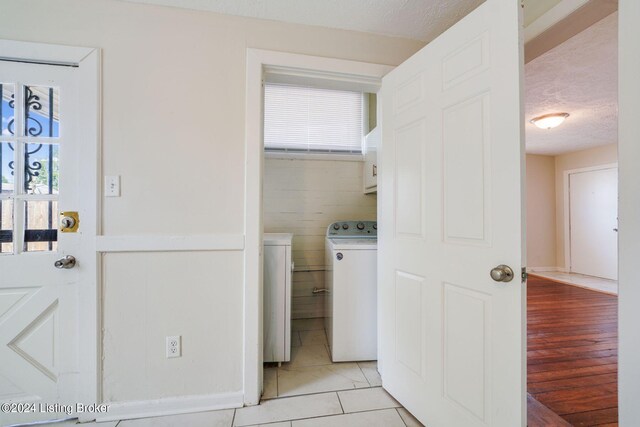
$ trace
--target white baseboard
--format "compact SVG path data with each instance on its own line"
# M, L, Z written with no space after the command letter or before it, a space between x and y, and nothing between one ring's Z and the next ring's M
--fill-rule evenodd
M540 272L546 272L557 271L561 271L559 267L554 267L556 266L552 267L527 267L527 272L533 272L531 273Z
M209 411L214 410L238 408L243 406L243 392L188 396L139 401L108 403L109 407L108 413L100 414L87 414L89 418L83 417L81 413L78 419L82 422L94 420L94 417L97 422L152 417Z

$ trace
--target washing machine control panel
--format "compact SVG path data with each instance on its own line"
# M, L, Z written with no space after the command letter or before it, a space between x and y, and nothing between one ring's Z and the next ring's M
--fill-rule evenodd
M330 225L327 230L327 237L338 238L377 238L377 223L374 221L339 221Z

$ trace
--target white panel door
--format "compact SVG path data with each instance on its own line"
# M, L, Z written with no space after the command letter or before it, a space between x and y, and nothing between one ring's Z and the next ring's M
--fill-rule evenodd
M1 106L0 159L1 190L0 199L0 403L36 404L32 407L22 408L23 413L0 413L0 425L73 416L65 410L42 411L40 404L75 404L78 399L79 364L78 355L78 271L84 267L78 249L82 233L62 233L58 231L59 211L80 210L79 178L78 129L78 85L76 68L0 61ZM67 255L78 256L78 265L69 269L54 268L54 262Z
M572 173L569 176L570 242L571 272L617 280L618 259L617 254L618 249L617 222L618 185L617 168Z
M523 236L522 183L523 147L521 101L521 74L520 7L517 1L489 0L382 79L382 141L379 153L379 324L379 366L384 388L428 427L525 426L525 287L521 281ZM496 282L490 276L490 270L501 264L509 265L516 275L511 282Z

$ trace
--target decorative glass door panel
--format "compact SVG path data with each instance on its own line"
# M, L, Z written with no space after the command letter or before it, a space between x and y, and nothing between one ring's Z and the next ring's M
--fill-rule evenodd
M15 254L23 252L48 251L57 251L57 231L59 180L59 143L61 132L60 109L60 91L58 87L33 86L19 82L0 82L0 115L2 119L2 141L0 145L0 175L2 179L0 195L0 254Z

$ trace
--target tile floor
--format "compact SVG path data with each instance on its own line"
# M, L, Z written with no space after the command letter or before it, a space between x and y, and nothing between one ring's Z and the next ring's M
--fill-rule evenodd
M576 273L566 273L557 271L545 272L537 272L534 270L529 273L531 274L540 277L549 279L570 285L576 286L601 292L613 295L618 295L618 281L591 276L584 275Z
M292 321L292 361L279 367L265 367L263 400L260 405L244 408L113 422L82 424L85 427L244 427L424 427L411 414L382 389L376 362L332 363L330 359L327 340L324 330L323 319L306 319ZM70 427L74 422L52 424L52 427Z

